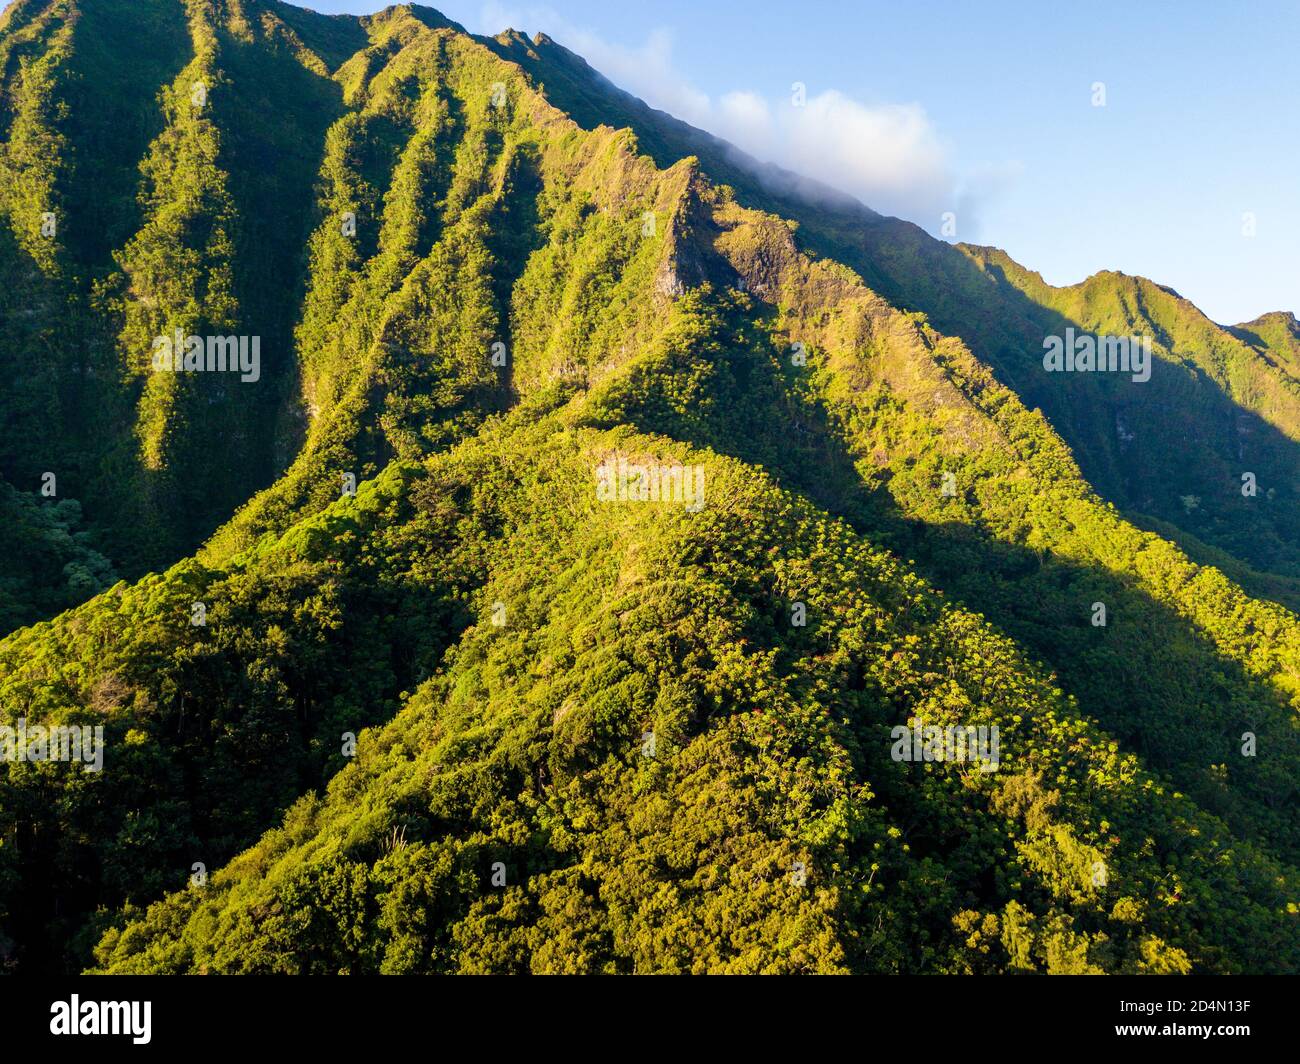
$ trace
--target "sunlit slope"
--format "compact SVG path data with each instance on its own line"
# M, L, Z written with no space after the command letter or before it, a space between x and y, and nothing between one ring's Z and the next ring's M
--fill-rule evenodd
M105 970L186 972L689 971L1099 971L1270 970L1294 966L1293 874L1155 778L1080 713L1044 672L973 614L950 606L900 563L749 467L654 436L568 429L546 420L516 435L493 430L428 465L426 497L499 519L471 628L389 725L362 735L357 755L321 799L304 798L277 829L201 887L185 888L105 937L96 954ZM674 504L600 502L591 470L614 457L700 469L708 502L697 514ZM916 720L1000 726L999 768L892 761L891 727ZM791 625L794 604L806 609L806 626Z
M880 215L825 186L763 163L619 90L577 56L543 34L531 40L512 31L485 43L519 63L550 98L589 128L601 123L627 124L661 167L695 155L710 178L735 188L740 202L798 221L801 245L852 267L872 289L903 310L923 312L938 331L961 339L1028 407L1040 409L1074 452L1091 483L1115 505L1177 530L1187 547L1211 562L1223 550L1241 562L1240 574L1259 592L1293 605L1300 602L1300 487L1295 480L1300 448L1300 393L1297 389L1294 319L1274 314L1261 319L1260 331L1218 326L1173 292L1145 279L1104 272L1073 288L1055 289L996 250L936 241L916 225ZM1150 336L1158 359L1151 381L1141 384L1105 375L1043 373L1043 340L1072 328L1078 333ZM1243 473L1254 473L1258 492L1248 498L1241 493ZM1277 575L1255 577L1250 568Z
M271 3L18 4L0 41L7 54L56 56L58 32L97 17L125 34L147 15L177 35L136 97L144 195L95 251L72 222L54 247L11 236L10 261L85 310L106 365L98 407L126 411L122 439L83 460L119 464L121 551L137 529L158 570L0 641L2 721L105 728L105 772L30 762L0 769L0 964L22 970L453 970L1294 971L1300 625L1290 611L1242 592L1246 564L1175 525L1127 519L1099 469L1079 384L1104 411L1119 383L1059 382L1078 425L1037 396L1047 303L1082 329L1155 324L1198 337L1196 316L1134 284L1145 318L1106 279L1092 298L1040 291L991 253L909 242L910 227L820 194L814 210L770 172L761 184L715 166L716 141L655 124L565 52L567 91L549 41L476 40L428 8L396 8L366 19L328 18ZM125 359L157 328L252 328L267 320L263 385L156 379ZM999 727L1000 767L896 762L891 727L910 722ZM48 571L74 560L83 596L115 578L109 560L34 499L11 503ZM601 499L601 472L620 462L702 478L702 505ZM1227 336L1223 365L1244 367L1289 365L1286 324L1267 320ZM62 441L44 400L5 408L39 473L39 430ZM48 187L71 190L86 155L102 181L133 181L86 142ZM899 293L910 290L953 299L951 330ZM25 622L65 607L28 586ZM286 163L265 183L266 152L285 134ZM213 84L208 108L185 110L194 79ZM1199 391L1154 393L1199 412ZM211 502L202 519L168 484Z

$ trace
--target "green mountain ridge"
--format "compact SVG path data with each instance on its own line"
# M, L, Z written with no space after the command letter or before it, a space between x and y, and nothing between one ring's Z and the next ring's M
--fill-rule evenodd
M639 145L663 166L685 155L697 155L710 175L734 187L747 202L797 221L806 248L851 266L871 288L902 309L920 311L940 332L959 337L1030 405L1041 409L1075 452L1092 484L1106 497L1145 523L1149 517L1179 528L1184 547L1195 550L1201 542L1223 549L1247 563L1241 575L1254 592L1297 606L1297 450L1300 422L1293 374L1278 371L1277 356L1238 339L1233 329L1217 326L1174 292L1146 280L1106 271L1072 288L1054 290L999 251L937 241L912 223L882 216L841 193L752 159L728 144L649 107L597 76L583 60L541 34L532 43L517 33L496 38L497 48L523 65L559 105L588 129L601 122L624 123L637 133ZM1042 339L1071 327L1080 333L1153 336L1163 370L1151 388L1116 390L1109 381L1075 377L1068 388L1053 386L1041 372ZM1242 503L1241 473L1253 472L1269 498L1269 508ZM1170 407L1175 405L1188 430L1169 433ZM1199 501L1190 512L1184 500L1191 495Z
M36 582L1 584L19 629L0 641L0 721L104 727L106 770L11 762L0 775L0 964L22 970L325 972L539 971L1176 972L1295 971L1300 624L1296 616L1294 319L1272 316L1225 331L1165 288L1113 273L1055 290L996 250L952 245L742 156L619 91L547 36L476 39L432 10L408 5L356 20L252 0L47 0L11 5L0 32L5 141L0 150L2 357L27 391L4 400L0 474L20 488L57 466L61 517L44 532L43 572L75 562L62 601ZM1065 328L1153 334L1159 362L1148 384L1043 375L1041 339ZM262 335L263 375L257 384L146 372L150 337L175 330ZM186 40L178 55L154 47L145 79L79 117L74 85L98 60L79 34L88 23L118 39ZM998 726L1001 767L894 761L892 728L911 723ZM704 507L601 501L598 470L616 459L702 474ZM127 156L140 152L135 205L90 191L131 188ZM53 244L31 227L49 203L63 204ZM62 426L93 409L107 428L72 438ZM106 156L101 122L136 116ZM1257 473L1260 495L1239 494L1242 471ZM16 372L38 348L44 375Z

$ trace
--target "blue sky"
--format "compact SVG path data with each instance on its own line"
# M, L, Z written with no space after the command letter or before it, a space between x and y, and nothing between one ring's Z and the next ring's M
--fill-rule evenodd
M997 245L1056 285L1073 283L1102 268L1142 274L1179 291L1220 323L1242 322L1270 310L1300 311L1300 6L1294 2L1094 2L1072 11L1054 3L992 3L669 0L632 4L622 0L446 0L433 5L474 32L545 31L637 95L762 155L855 193L877 209L909 218L941 236L944 212L955 213L956 239ZM362 13L386 6L373 0L305 0L318 10ZM794 107L794 83L806 86L802 108ZM1105 106L1094 106L1096 82L1104 84Z

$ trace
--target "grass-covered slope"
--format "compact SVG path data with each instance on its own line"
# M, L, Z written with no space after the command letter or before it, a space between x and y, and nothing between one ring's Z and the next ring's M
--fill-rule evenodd
M1300 454L1300 416L1294 320L1277 314L1234 329L1216 325L1178 295L1146 279L1103 272L1072 288L1054 289L997 250L937 241L913 224L882 216L833 190L748 157L730 145L650 107L615 87L575 55L544 35L505 33L486 44L519 63L550 98L586 127L625 124L636 131L641 147L662 166L695 155L711 178L734 188L740 201L799 222L802 246L852 267L872 289L901 309L923 313L939 332L958 338L1028 405L1041 410L1074 452L1085 474L1101 494L1148 525L1176 532L1185 548L1214 563L1224 551L1237 560L1238 574L1257 592L1294 606L1300 602L1300 488L1294 476ZM1103 375L1043 373L1043 340L1072 328L1078 333L1150 336L1158 359L1151 381L1140 384ZM1255 473L1257 495L1242 496L1242 474Z
M905 566L743 463L624 430L573 430L546 420L515 435L494 430L428 466L429 501L462 497L464 509L499 520L470 626L440 669L386 727L369 732L323 799L304 798L276 829L201 887L187 887L104 939L96 954L105 970L225 972L640 971L1224 971L1294 966L1292 873L1144 770L1010 643L969 611L950 607ZM708 502L698 514L679 506L598 501L591 470L612 456L703 468ZM908 765L891 760L891 727L911 721L1000 725L1002 759L997 773L959 764ZM806 627L791 624L794 604L806 607Z
M1300 623L1282 606L1248 597L1254 557L1214 522L1192 533L1117 495L1086 410L1114 401L1103 384L1054 408L1030 374L1049 313L1099 329L1127 323L1136 303L1039 290L993 255L918 240L907 227L768 171L760 182L726 147L621 95L546 39L474 39L428 8L335 19L255 0L119 5L48 0L10 9L0 72L89 61L76 26L104 19L121 35L147 17L177 34L139 94L140 199L94 249L75 228L53 249L0 228L0 265L35 272L13 313L30 309L55 362L69 354L38 298L71 299L110 366L156 329L267 322L262 393L123 372L83 374L126 442L98 441L80 460L121 473L113 506L85 503L92 529L133 527L101 554L71 500L0 499L23 520L16 544L66 581L0 581L0 608L24 624L97 592L144 541L159 570L0 640L0 723L103 726L105 771L54 763L0 766L0 966L28 971L1295 971ZM1180 343L1225 345L1209 403L1285 416L1251 399L1289 365L1286 323L1254 322L1224 339L1135 281L1146 322L1163 325L1161 402L1198 411L1201 392L1172 385ZM894 761L891 727L910 722L999 727L999 768ZM704 505L601 500L598 470L618 459L700 472ZM92 150L60 155L49 187L72 196L84 164L129 188L129 172ZM104 120L52 89L42 135L90 135ZM6 434L5 474L27 462L39 485L40 440ZM196 73L212 81L211 107L194 114L173 96ZM6 418L51 418L49 403L4 401ZM8 145L10 195L36 167ZM283 134L285 165L257 180ZM1148 514L1135 525L1107 496Z
M269 482L296 447L284 415L295 385L292 333L303 276L301 253L323 132L342 105L321 61L303 50L270 8L251 13L237 0L148 0L126 5L96 0L50 0L10 7L0 48L0 314L0 365L17 386L0 404L0 473L17 491L36 494L53 474L58 499L78 500L113 562L134 575L188 554L259 487ZM156 338L180 335L258 337L262 362L256 382L229 373L173 374L152 372Z

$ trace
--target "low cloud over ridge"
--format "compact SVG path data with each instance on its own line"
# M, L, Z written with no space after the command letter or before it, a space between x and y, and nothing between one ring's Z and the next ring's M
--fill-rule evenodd
M609 42L592 31L571 25L554 10L544 7L514 8L490 2L483 7L477 29L491 33L524 26L542 30L578 54L617 85L655 107L734 144L747 153L850 194L878 212L906 218L939 236L945 212L955 212L959 239L978 240L980 206L998 194L1016 172L1012 166L982 168L970 174L959 174L948 148L922 105L916 102L867 104L834 89L806 88L796 106L796 85L785 97L772 99L748 90L735 90L714 98L696 86L674 66L671 33L659 29L636 47Z

